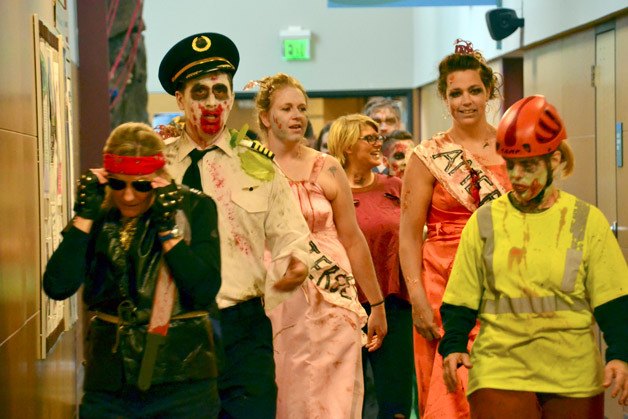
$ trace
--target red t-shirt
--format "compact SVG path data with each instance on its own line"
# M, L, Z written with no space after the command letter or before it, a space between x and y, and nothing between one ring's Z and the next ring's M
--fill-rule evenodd
M401 273L399 258L399 240L400 202L402 181L396 177L376 174L374 182L365 188L352 188L355 208L358 223L365 237L369 247L380 287L384 297L393 294L409 302L407 289ZM364 303L367 299L358 286L359 300Z

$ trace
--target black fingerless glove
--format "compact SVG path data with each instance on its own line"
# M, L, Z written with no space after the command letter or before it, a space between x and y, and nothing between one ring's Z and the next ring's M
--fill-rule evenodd
M86 219L94 220L101 208L105 193L105 189L104 185L100 183L98 178L92 171L87 171L81 176L77 182L76 199L73 209L76 215Z
M183 198L179 187L173 181L170 185L158 188L155 189L155 199L152 208L153 213L152 217L156 225L159 232L164 232L172 230L175 226L175 218L176 212L181 206Z

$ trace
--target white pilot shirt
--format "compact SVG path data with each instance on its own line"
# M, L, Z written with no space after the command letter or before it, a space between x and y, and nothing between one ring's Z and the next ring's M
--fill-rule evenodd
M220 309L269 293L272 283L282 277L291 254L309 266L309 230L297 205L285 176L274 163L256 166L255 158L243 160L244 156L248 157L257 152L231 141L231 135L226 129L223 134L215 143L218 148L207 153L199 163L203 192L213 198L217 206L221 253L221 268L222 284L216 299ZM183 131L182 136L170 139L166 148L167 168L176 183L181 183L183 176L191 161L188 154L196 145ZM266 247L270 255L270 265L276 267L268 272L265 257ZM260 179L259 171L268 174L270 168L272 180ZM257 159L269 159L260 154Z

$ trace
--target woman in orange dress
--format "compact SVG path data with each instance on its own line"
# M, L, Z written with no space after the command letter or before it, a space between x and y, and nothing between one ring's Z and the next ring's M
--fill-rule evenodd
M402 189L400 235L400 259L403 273L408 287L413 310L415 366L417 377L419 412L421 419L440 418L469 418L469 406L465 396L466 370L460 368L459 387L453 392L448 392L443 381L442 359L436 350L443 332L439 310L462 229L474 210L486 202L504 194L510 187L504 161L495 151L495 128L488 123L486 116L486 106L489 100L497 97L497 83L495 75L480 53L474 50L470 44L457 39L455 52L445 57L439 65L438 90L452 118L452 126L446 131L435 135L415 148L407 166ZM477 334L477 327L469 336L469 346ZM427 226L427 237L423 237L424 226Z

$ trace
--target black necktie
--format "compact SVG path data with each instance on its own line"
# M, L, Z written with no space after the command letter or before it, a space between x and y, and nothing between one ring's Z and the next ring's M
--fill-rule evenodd
M199 150L195 148L188 154L192 161L190 165L185 172L182 181L183 184L196 189L202 191L201 177L198 163L203 157L206 153L213 150L217 148L216 146L213 146L204 150Z

